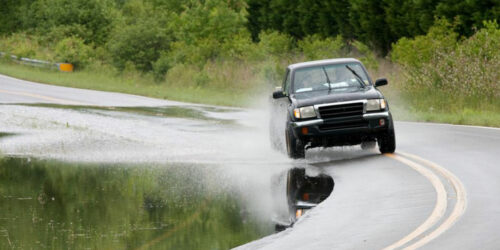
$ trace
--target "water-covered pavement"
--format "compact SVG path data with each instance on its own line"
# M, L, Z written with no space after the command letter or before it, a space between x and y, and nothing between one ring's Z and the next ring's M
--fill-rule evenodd
M250 114L238 110L190 105L178 106L132 107L73 106L53 104L0 104L1 151L6 157L0 161L0 198L3 217L0 221L0 229L6 240L0 243L3 247L26 248L133 248L147 247L175 249L228 249L272 233L275 228L271 220L273 213L270 176L287 168L289 160L281 154L269 150L262 125L241 116Z
M5 249L204 249L227 249L263 236L271 232L272 228L254 214L247 212L246 203L241 200L238 188L227 190L232 181L219 176L216 168L176 164L165 166L150 164L135 165L66 163L28 158L0 158L0 248ZM229 182L225 185L221 185L217 182Z
M458 249L496 249L500 243L497 232L500 224L499 161L500 130L494 129L433 124L396 122L397 151L395 155L380 155L376 149L362 150L359 146L307 151L305 160L290 161L284 154L271 150L267 130L268 112L264 109L248 110L181 103L122 94L56 87L0 76L0 189L0 248L127 248L224 249L243 245L242 249L364 249L424 246L433 249L453 248ZM287 206L286 172L293 167L305 168L307 176L331 176L335 182L335 187L331 195L296 221L292 227L273 235L274 221L289 217Z

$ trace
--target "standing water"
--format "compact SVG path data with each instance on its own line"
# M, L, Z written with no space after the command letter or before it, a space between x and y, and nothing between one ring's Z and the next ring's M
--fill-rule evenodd
M28 158L2 158L0 162L0 249L228 249L261 237L272 232L272 225L264 223L247 211L244 204L235 192L230 192L215 184L213 180L221 181L216 168L186 165L173 165L167 166L149 165L72 164L45 160L32 160Z

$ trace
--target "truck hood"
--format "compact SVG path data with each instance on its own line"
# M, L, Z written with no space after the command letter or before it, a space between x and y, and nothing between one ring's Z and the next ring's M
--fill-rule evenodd
M383 96L378 90L371 86L367 86L366 88L362 89L351 89L340 91L335 91L333 90L329 92L328 90L322 91L312 91L292 94L290 97L295 107L301 107L315 105L319 104L341 102L358 100L371 99L383 98Z

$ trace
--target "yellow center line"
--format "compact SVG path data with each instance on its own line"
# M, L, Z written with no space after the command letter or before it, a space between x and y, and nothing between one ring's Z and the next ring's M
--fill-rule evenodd
M62 99L36 94L31 93L14 91L2 90L0 88L0 93L4 93L14 95L22 96L31 97L47 101L61 104L80 105L90 105L85 103L75 101Z
M415 162L409 160L398 155L392 154L384 154L387 156L403 163L404 164L409 166L418 172L429 180L433 186L435 190L437 195L436 204L430 216L419 226L412 232L404 237L400 240L383 249L394 249L402 246L414 239L428 230L438 222L444 215L446 211L447 205L447 199L446 190L443 184L437 175L427 168Z
M452 173L443 167L435 163L414 155L406 153L399 153L406 157L414 159L422 162L429 166L446 178L452 185L456 194L456 201L455 206L448 218L437 228L432 232L426 235L418 241L408 247L408 249L416 249L421 247L436 238L447 230L452 227L455 222L465 213L467 202L466 192L464 186L458 178Z

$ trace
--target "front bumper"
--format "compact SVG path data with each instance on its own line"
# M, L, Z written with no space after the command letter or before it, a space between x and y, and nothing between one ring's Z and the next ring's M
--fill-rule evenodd
M306 141L320 137L329 137L348 136L350 135L362 137L361 139L368 137L373 137L380 133L388 130L392 125L392 119L389 111L366 113L361 116L346 117L329 119L316 119L303 121L291 122L290 124L295 136L305 141ZM383 124L381 124L381 120L383 120Z

